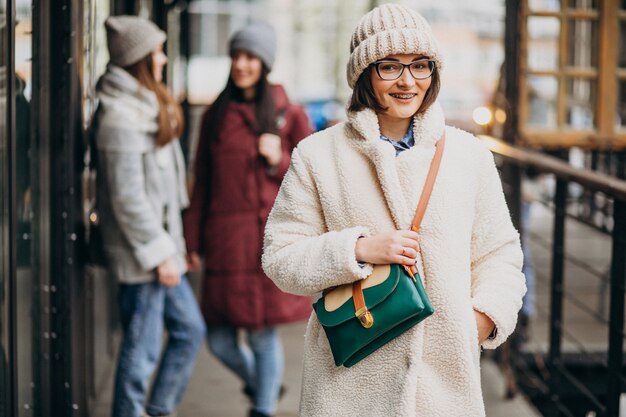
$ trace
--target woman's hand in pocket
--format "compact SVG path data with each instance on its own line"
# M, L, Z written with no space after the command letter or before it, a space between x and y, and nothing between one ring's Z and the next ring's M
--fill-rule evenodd
M495 323L485 314L477 310L473 310L476 322L477 329L478 335L478 342L482 344L491 334L495 327Z
M180 272L178 267L174 258L169 258L156 267L157 277L160 284L166 287L173 287L177 286L180 282Z

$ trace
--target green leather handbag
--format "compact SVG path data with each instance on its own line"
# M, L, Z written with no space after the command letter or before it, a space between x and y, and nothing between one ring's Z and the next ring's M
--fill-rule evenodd
M333 294L329 293L314 305L316 314L326 333L336 365L350 367L427 317L432 314L434 310L425 291L419 273L414 279L399 264L379 265L369 279L380 274L384 275L384 280L374 286L362 289L367 312L359 317L355 316L355 308L351 297L339 307L331 311L327 309L332 303L336 304L335 299L341 291L341 286L334 290L339 292Z
M365 279L330 289L313 305L317 317L327 336L336 366L351 367L390 341L431 315L434 311L424 287L422 280L415 266L409 267L396 264L374 266L372 274ZM418 232L436 178L442 155L445 142L445 132L437 146L411 227L413 231Z

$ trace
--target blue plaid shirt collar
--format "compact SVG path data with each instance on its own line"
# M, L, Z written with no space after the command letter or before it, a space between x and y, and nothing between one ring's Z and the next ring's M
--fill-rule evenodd
M402 152L409 149L414 146L413 127L411 123L404 137L399 141L393 140L381 134L380 137L381 140L391 143L394 147L396 153L396 157Z

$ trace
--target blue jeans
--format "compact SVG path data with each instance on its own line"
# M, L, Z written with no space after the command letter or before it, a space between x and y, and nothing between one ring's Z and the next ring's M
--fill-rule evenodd
M276 328L270 327L257 330L246 330L249 347L238 343L237 336L237 328L228 326L208 327L207 332L208 344L211 351L220 361L230 369L254 392L253 405L254 410L269 415L273 415L276 409L282 378L284 366L284 358L282 344Z
M156 367L160 356L161 360L150 397L145 409L148 414L154 416L167 415L173 412L180 400L188 382L199 349L205 333L205 325L192 290L184 275L179 285L172 288L164 287L156 282L150 283L119 286L118 298L123 335L116 374L113 404L113 417L138 417L143 416L147 390L150 378ZM164 324L168 334L167 344L161 357L162 334Z

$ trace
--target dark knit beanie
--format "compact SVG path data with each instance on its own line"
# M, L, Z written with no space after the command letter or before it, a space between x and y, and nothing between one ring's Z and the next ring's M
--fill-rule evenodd
M106 19L105 24L107 35L107 43L110 56L110 62L115 65L122 67L127 67L139 61L145 57L166 40L166 33L159 29L155 24L148 20L137 16L123 15L121 16L111 16Z
M232 36L229 43L229 50L231 55L238 50L242 50L250 53L258 57L270 71L274 63L276 51L276 35L272 27L267 24L259 22L255 22L236 32Z

